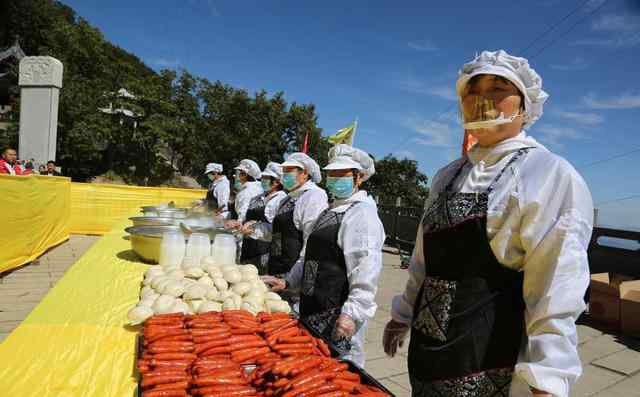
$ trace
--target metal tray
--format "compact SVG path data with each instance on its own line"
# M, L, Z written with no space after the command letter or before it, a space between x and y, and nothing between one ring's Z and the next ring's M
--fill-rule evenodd
M392 393L383 385L372 376L363 369L362 369L357 366L352 362L348 360L338 360L349 365L349 371L359 374L361 378L361 383L369 386L373 386L392 397L397 397Z

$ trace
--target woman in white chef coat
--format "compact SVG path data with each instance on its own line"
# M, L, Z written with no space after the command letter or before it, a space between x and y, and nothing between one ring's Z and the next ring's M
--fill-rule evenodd
M328 206L328 199L324 190L317 185L321 180L320 169L316 161L304 153L292 153L282 165L283 172L282 183L288 194L280 203L272 222L271 230L262 229L260 232L264 238L271 241L268 274L278 276L283 276L289 272L303 251L304 244L316 219Z
M479 141L466 155L441 169L433 179L430 196L419 230L409 269L410 277L403 294L393 298L391 318L385 329L383 343L386 353L392 355L411 330L408 361L413 396L543 396L568 397L572 386L581 373L575 322L585 307L583 299L589 280L587 250L592 230L593 207L590 193L583 179L567 161L552 153L524 132L542 115L542 106L548 96L542 89L542 80L525 59L508 55L505 51L484 52L462 68L456 85L465 127Z
M269 257L270 246L270 242L253 238L254 228L258 224L265 224L270 227L277 210L282 199L287 196L281 183L282 177L282 168L280 164L270 161L262 172L261 179L263 194L254 197L250 202L242 229L244 235L240 259L240 263L250 263L257 266L260 275L266 274Z
M273 279L266 280L276 291L281 289L300 290L300 315L306 322L326 339L330 340L345 352L343 356L362 368L365 362L364 339L368 320L374 316L377 307L375 300L379 276L382 268L382 246L385 238L382 224L378 216L376 204L366 191L359 189L360 185L375 173L374 162L367 153L347 145L337 145L329 151L330 163L324 168L327 172L326 188L334 199L329 206L317 219L306 242L305 252L286 277L286 281Z
M248 159L244 159L234 168L236 171L234 182L235 196L234 209L238 219L227 221L225 225L228 228L237 228L241 227L245 220L247 211L250 203L253 198L262 194L263 192L260 180L261 176L261 171L258 165L255 161Z

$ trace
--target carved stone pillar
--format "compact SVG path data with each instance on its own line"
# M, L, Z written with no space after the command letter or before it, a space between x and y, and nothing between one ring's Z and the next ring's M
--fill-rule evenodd
M59 92L62 85L63 65L59 60L46 56L24 57L19 63L19 83L21 90L19 141L19 155L21 159L35 159L37 164L44 164L48 161L56 159L56 148Z

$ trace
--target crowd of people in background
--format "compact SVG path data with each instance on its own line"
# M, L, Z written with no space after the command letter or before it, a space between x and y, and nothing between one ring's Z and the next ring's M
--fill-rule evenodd
M43 164L39 166L36 172L35 167L36 163L35 159L23 160L18 159L17 151L10 147L8 147L3 150L0 160L0 174L22 176L35 175L62 176L62 173L58 170L54 161L52 160L48 161L46 165Z

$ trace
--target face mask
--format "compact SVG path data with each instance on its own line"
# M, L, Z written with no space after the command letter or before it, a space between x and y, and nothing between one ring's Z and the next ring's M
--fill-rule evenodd
M508 117L505 117L503 112L499 112L496 107L495 101L476 95L469 95L463 99L461 105L461 110L463 121L463 126L465 130L483 129L511 123L520 115L519 111Z
M213 174L209 174L207 175L209 180L212 181L214 181L215 177L215 175Z
M284 174L282 180L283 187L287 190L290 191L296 187L298 183L297 182L296 177L297 179L297 172L293 171L295 172L289 172Z
M236 179L234 182L234 187L238 192L241 189L242 185L239 179Z
M262 179L261 181L262 187L265 192L268 192L271 188L271 180L269 179Z
M327 188L332 195L337 198L346 198L350 197L353 193L353 177L348 176L346 177L327 177L327 180L326 184Z

